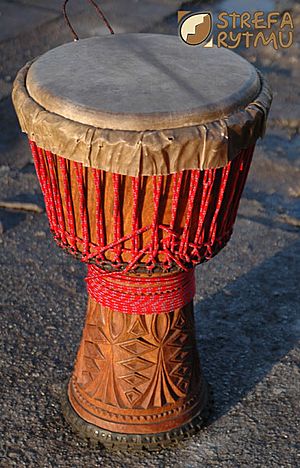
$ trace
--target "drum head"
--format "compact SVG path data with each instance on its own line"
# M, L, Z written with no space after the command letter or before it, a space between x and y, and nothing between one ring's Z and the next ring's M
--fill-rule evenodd
M193 47L185 44L176 36L153 34L117 34L86 39L63 45L46 53L33 63L28 72L26 84L29 95L46 110L77 122L100 128L106 128L118 130L156 130L196 125L225 117L246 106L256 98L260 91L261 83L255 68L240 56L226 49L215 47L211 48Z

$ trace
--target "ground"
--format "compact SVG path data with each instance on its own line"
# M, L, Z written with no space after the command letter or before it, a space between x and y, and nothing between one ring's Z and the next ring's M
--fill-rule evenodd
M83 279L86 268L57 249L51 237L45 213L0 210L1 314L1 417L0 466L7 467L214 467L299 467L299 337L300 327L299 304L300 223L299 102L300 85L299 74L300 47L299 42L300 6L294 1L265 2L274 11L288 9L292 12L296 28L294 45L290 49L275 51L270 47L238 51L259 68L269 80L275 94L265 139L259 142L241 204L233 236L228 246L212 261L200 266L197 271L197 295L195 299L198 344L205 374L213 389L215 402L214 411L207 427L196 436L176 447L158 453L112 452L92 445L75 435L63 418L60 407L61 389L70 374L79 341L85 313L86 294ZM13 79L18 69L29 59L70 38L59 15L60 0L44 3L34 0L0 1L0 181L0 201L25 201L44 206L25 137L21 135L9 96ZM149 31L176 34L176 10L182 2L172 0L118 1L113 2L103 1L103 6L117 31ZM90 13L82 13L83 1L77 1L72 16L81 36L105 32ZM183 9L195 7L202 11L213 11L228 8L228 1L222 2L187 2Z

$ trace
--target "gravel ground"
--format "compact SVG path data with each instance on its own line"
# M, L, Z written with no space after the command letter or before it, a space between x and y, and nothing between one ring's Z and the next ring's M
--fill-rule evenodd
M298 39L291 49L279 53L267 47L242 53L267 75L272 84L275 97L266 138L259 143L241 204L234 234L230 243L217 257L197 269L197 294L195 303L199 348L206 377L213 387L215 402L214 413L206 429L181 445L158 453L111 452L82 440L73 433L62 417L59 400L62 387L70 374L80 338L85 313L86 295L84 284L85 267L56 248L49 232L46 215L0 210L0 257L1 267L0 304L2 312L1 329L1 417L0 466L7 467L226 467L299 467L299 337L300 327L299 304L300 223L299 104L299 72L300 50ZM3 98L0 102L0 124L2 129L0 144L0 200L27 201L44 206L25 138L20 133L8 95L13 77L18 67L32 56L67 39L52 22L45 29L38 45L36 31L30 36L33 46L22 48L19 38L7 42L12 54L14 45L19 41L20 45L7 65L0 58L0 81ZM176 33L176 18L172 15L148 29L158 32ZM294 2L277 2L277 8L290 7L296 24L300 25L300 6ZM201 3L201 10L212 9L211 3Z

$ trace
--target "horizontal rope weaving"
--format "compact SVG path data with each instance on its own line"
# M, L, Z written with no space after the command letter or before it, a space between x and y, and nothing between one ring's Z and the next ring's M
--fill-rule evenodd
M152 314L167 313L184 306L193 300L195 293L195 282L194 269L173 274L158 276L150 276L126 275L119 273L105 273L100 269L93 265L88 265L88 275L86 279L88 292L95 301L108 308L127 314Z

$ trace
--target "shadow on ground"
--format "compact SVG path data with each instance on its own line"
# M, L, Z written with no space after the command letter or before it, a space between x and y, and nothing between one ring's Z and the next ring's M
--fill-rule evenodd
M213 388L215 403L214 421L225 414L254 388L270 371L295 345L298 339L297 334L297 328L299 320L298 309L298 261L300 250L300 242L291 243L288 248L278 253L232 283L226 285L225 278L226 294L222 291L196 304L195 311L199 342L201 350L202 362L206 376Z

